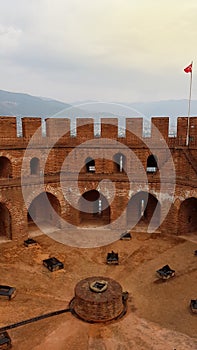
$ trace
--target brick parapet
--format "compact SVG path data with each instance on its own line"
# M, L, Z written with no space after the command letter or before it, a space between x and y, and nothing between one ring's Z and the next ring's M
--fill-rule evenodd
M78 118L76 121L76 134L74 137L71 133L71 124L69 118L47 118L45 121L41 122L41 118L26 117L22 118L22 136L17 137L18 131L16 117L4 117L0 116L0 144L5 146L16 145L24 147L31 137L34 135L34 143L46 144L47 140L50 140L50 145L52 139L59 145L64 144L75 145L90 139L95 139L104 138L118 140L125 145L136 147L141 147L149 141L153 144L162 137L170 147L186 146L187 129L190 137L190 146L197 148L197 135L196 131L197 125L197 117L190 117L189 122L187 117L177 117L177 124L176 137L169 137L169 117L153 117L151 120L151 136L148 138L143 136L143 118L126 118L125 127L125 136L119 137L118 132L118 118L101 118L101 136L95 135L95 124L93 119L89 118ZM45 123L45 134L44 136L43 125Z

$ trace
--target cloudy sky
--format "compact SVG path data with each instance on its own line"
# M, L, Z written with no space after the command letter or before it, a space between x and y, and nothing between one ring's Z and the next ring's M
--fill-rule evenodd
M192 97L197 100L197 0L191 0L55 0L0 0L0 89L17 92L25 92L34 95L54 98L67 102L86 100L115 101L130 102L188 98L190 74L183 73L183 69L193 60L193 84Z

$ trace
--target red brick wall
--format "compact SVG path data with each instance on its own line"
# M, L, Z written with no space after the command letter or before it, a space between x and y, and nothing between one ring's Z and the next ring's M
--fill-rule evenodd
M64 140L67 136L67 139L70 135L70 120L66 118L50 118L46 119L46 136L49 137L55 137L64 135Z
M118 135L118 119L116 118L102 118L101 121L101 137L104 138L108 138L117 139Z
M42 133L41 128L41 118L30 118L24 117L26 118L22 118L22 127L23 137L25 138L29 138L33 136L35 132L37 132L37 136L40 137L41 137Z
M14 117L0 117L0 139L5 139L3 138L10 139L16 138L17 133L16 132L16 118Z
M38 142L33 144L30 153L26 151L27 141L41 125L41 120L37 118L23 118L22 122L23 128L23 137L16 138L16 119L12 117L0 117L0 166L1 164L1 157L5 157L10 161L12 173L11 178L0 177L0 191L1 201L9 209L12 220L12 238L16 240L27 236L27 211L22 195L20 179L22 167L26 177L23 186L28 193L35 193L31 198L31 202L43 189L40 185L39 176L45 175L45 187L48 191L56 196L60 203L62 218L76 225L80 222L79 212L71 206L64 196L61 187L70 188L75 197L77 173L81 173L78 180L79 190L81 194L98 187L100 180L111 180L115 187L115 196L110 205L110 216L111 222L115 222L119 217L118 228L124 229L127 219L127 215L124 211L131 196L142 190L144 185L143 181L145 177L148 184L148 190L159 199L160 187L160 175L165 169L166 179L170 183L174 179L168 178L169 154L165 148L159 149L159 142L150 150L146 143L152 139L140 141L142 134L142 119L126 119L126 138L118 138L118 119L101 119L101 137L109 139L100 145L99 138L94 138L94 127L93 120L77 119L77 135L74 139L69 133L70 119L46 119L46 126L47 137L42 138L40 133ZM176 191L170 211L161 226L162 231L178 234L180 217L179 208L184 200L191 197L197 198L196 187L197 163L197 118L190 118L190 145L186 148L187 118L178 118L177 138L172 139L171 152L176 172ZM146 166L147 158L151 153L158 157L159 163L159 171L155 174L146 174ZM154 118L153 122L164 136L168 139L168 118ZM125 154L126 164L126 173L117 171L113 158L118 153ZM37 177L30 174L30 162L33 157L38 157L40 164L40 173ZM87 157L92 157L95 161L96 170L94 174L87 173L84 165ZM163 193L161 207L170 201L171 194ZM88 147L76 148L80 143L93 139L94 143ZM57 136L57 141L53 148L49 141L53 136ZM59 173L65 172L65 177L60 185ZM62 135L62 130L68 133L59 140L57 135ZM119 142L120 147L115 145L114 140ZM109 193L105 196L110 203ZM183 230L190 230L187 224ZM188 213L181 215L182 219ZM127 171L131 178L126 175Z
M151 137L153 138L157 138L157 139L161 136L158 134L158 130L164 138L165 139L167 140L168 139L169 127L169 118L167 117L155 117L153 118L152 119L152 124L157 128L152 127Z

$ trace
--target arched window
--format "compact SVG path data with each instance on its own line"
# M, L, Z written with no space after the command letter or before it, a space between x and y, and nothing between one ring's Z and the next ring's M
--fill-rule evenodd
M157 157L153 155L150 155L147 159L147 165L146 169L147 173L156 173L158 169L157 161Z
M90 157L88 157L85 162L86 166L86 171L92 173L96 172L95 171L95 161Z
M12 176L12 168L10 160L6 157L2 156L0 158L0 177L3 178L11 178Z
M126 157L122 154L120 153L116 153L118 154L115 154L113 158L114 164L114 172L124 172L125 165L126 161Z
M38 158L35 157L31 159L30 164L30 174L33 175L38 175L40 171L40 162Z

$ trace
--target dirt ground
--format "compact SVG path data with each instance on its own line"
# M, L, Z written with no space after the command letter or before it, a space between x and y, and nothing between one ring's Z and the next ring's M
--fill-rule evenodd
M190 240L166 235L134 232L130 241L123 241L119 240L106 246L95 248L75 248L58 243L45 235L41 235L35 238L40 245L36 247L25 247L22 242L18 243L10 242L0 244L0 263L1 269L0 284L15 286L17 290L16 297L10 301L0 299L0 327L4 326L46 313L67 308L71 299L73 298L75 285L82 279L92 276L104 276L113 278L121 284L124 291L129 291L128 310L126 314L121 320L106 324L89 324L74 317L70 312L7 331L11 337L14 350L84 350L88 349L93 350L197 350L197 314L192 314L189 307L190 299L197 299L197 257L193 254L197 247L196 235ZM52 273L43 265L42 260L52 256L56 257L64 263L64 269ZM164 282L156 277L156 270L167 264L176 271L176 276ZM119 253L119 266L106 265L106 255L113 250Z

